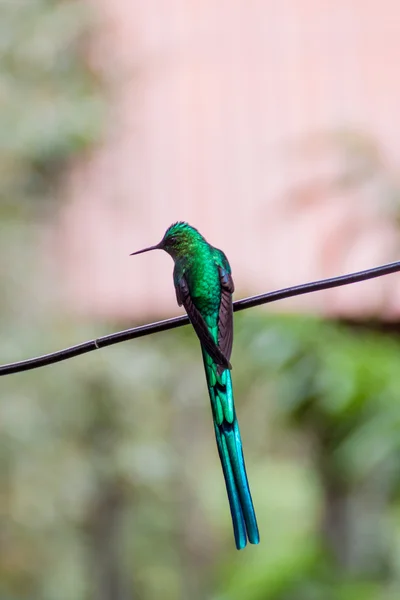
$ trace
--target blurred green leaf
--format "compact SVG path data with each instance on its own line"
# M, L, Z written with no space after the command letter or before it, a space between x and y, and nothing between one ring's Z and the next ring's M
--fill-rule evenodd
M33 201L44 200L53 193L53 187L67 161L77 153L87 149L99 135L101 119L104 109L97 76L82 59L91 21L87 5L81 1L41 0L29 0L29 2L0 2L0 101L2 109L0 113L0 176L2 183L0 195L0 208L3 215L18 216L18 210L30 205Z

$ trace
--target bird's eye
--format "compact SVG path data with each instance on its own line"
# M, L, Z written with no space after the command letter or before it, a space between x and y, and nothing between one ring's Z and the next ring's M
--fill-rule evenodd
M170 242L168 243L174 244L177 240L178 239L174 236L171 236L168 241Z

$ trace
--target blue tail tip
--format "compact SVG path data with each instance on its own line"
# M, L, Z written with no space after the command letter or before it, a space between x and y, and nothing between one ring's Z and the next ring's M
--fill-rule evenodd
M245 548L247 545L247 538L242 538L235 540L236 542L236 546L237 550L241 550ZM255 545L259 544L260 540L259 536L258 535L248 540L251 544Z

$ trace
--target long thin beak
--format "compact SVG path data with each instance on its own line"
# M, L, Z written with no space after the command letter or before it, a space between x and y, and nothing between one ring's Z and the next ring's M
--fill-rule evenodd
M131 252L130 256L139 254L143 253L157 249L161 249L160 242L159 244L152 246L146 248L132 253Z

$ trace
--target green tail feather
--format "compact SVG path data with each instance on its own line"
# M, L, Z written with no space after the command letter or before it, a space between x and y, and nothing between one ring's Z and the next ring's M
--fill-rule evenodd
M203 348L203 357L212 408L217 445L225 480L232 518L236 545L237 549L245 548L248 539L250 543L259 544L259 533L245 466L239 427L235 412L230 371L225 369L221 374L207 353Z

